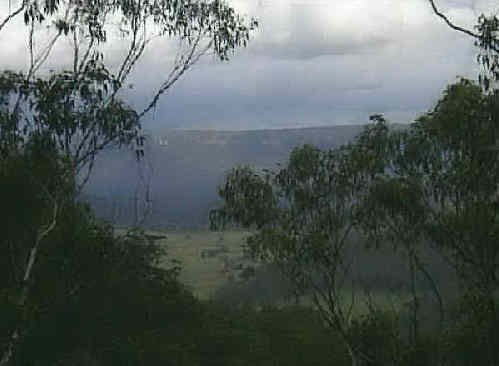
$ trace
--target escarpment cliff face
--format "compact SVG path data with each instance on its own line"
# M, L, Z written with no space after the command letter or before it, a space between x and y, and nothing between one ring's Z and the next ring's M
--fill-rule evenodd
M144 159L138 163L132 150L128 149L104 151L98 158L91 179L85 189L84 198L90 201L98 216L113 222L118 225L129 225L141 220L146 213L145 226L189 226L206 224L209 210L217 205L217 185L221 183L226 172L238 164L247 164L260 168L275 168L277 162L285 162L294 147L305 144L311 144L324 149L337 146L350 141L362 130L362 126L335 126L312 128L275 130L237 131L218 131L166 130L152 134L146 134L145 153Z

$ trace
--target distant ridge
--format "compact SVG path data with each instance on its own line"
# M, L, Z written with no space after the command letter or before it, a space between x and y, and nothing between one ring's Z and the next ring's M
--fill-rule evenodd
M131 151L127 150L103 152L96 163L94 174L86 190L87 197L99 216L121 225L128 225L133 222L136 209L136 194L143 202L147 197L151 211L146 222L149 226L164 227L174 225L189 226L206 224L209 210L218 204L217 185L222 183L225 173L236 165L247 164L260 168L275 168L278 162L285 162L293 148L305 144L311 144L323 149L335 147L348 142L361 132L364 125L333 126L235 131L225 130L191 130L165 129L149 134L149 142L146 147L146 160L138 165ZM391 126L396 128L405 127L400 124Z
M324 129L348 127L361 127L367 124L346 124L344 125L326 125L318 126L296 127L273 128L251 129L232 130L230 129L198 129L200 128L192 129L172 128L168 128L164 130L177 131L187 131L206 132L210 132L210 131L223 133L224 132L232 132L230 133L239 132L251 132L274 131L282 131L297 130L304 131L302 130L319 129Z

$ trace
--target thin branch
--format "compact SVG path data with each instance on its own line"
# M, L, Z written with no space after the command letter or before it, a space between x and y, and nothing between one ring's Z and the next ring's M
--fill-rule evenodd
M90 53L90 52L93 47L95 43L95 37L92 35L86 51L82 59L81 60L78 70L78 74L82 73L83 70L88 60Z
M32 22L30 27L29 40L30 62L30 67L26 77L27 80L30 80L39 69L45 62L49 56L55 44L62 34L62 30L58 30L57 34L49 41L45 48L41 51L37 57L35 57L34 50L34 22ZM65 20L66 22L69 16L69 12L70 8L68 7L65 14Z
M83 188L87 183L91 175L95 161L95 154L91 154L90 156L90 160L86 162L88 163L87 170L85 176L81 182L82 183L79 183L77 188L77 192L81 192L83 189Z
M12 19L16 16L23 11L26 6L28 2L27 0L23 0L19 8L14 11L14 12L9 14L0 24L0 32L6 24Z
M13 277L16 284L20 282L20 279L18 273L20 272L20 268L17 264L16 257L16 255L13 244L10 240L6 242L9 248L9 251L11 263Z
M193 64L197 62L202 55L205 54L210 47L211 49L212 41L201 51L197 55L195 52L202 38L202 34L199 34L192 46L191 50L182 65L176 64L172 71L167 79L156 93L149 105L138 115L140 119L142 117L153 108L155 107L161 95L167 91ZM180 60L184 59L180 56Z
M430 3L433 9L434 13L445 21L448 26L455 30L459 31L477 39L479 39L480 35L473 32L469 30L456 25L451 22L447 16L438 10L435 4L434 0L428 0Z
M136 52L137 46L137 41L139 28L136 23L136 17L134 16L131 23L132 23L133 35L127 54L118 72L117 79L121 82L122 82L128 73L130 69L128 66L130 58L134 56L132 55Z
M47 45L44 50L40 52L40 54L34 64L34 67L31 73L31 75L35 74L47 59L49 56L55 44L58 39L62 34L62 31L59 31L52 39Z
M142 38L139 49L135 49L134 54L131 60L129 58L129 62L127 66L126 65L126 70L124 74L122 75L123 79L119 79L120 83L124 82L124 81L132 69L143 53L147 44L154 38L152 37L148 39L147 40L146 22L144 19L143 26Z
M409 249L409 259L410 281L410 288L412 299L411 313L412 333L412 340L413 344L418 344L419 338L419 297L417 296L416 281L416 273L414 255L414 251Z
M83 153L83 149L87 147L87 143L92 134L96 132L95 129L97 122L96 118L94 118L92 123L84 134L83 133L82 139L77 146L75 154L74 153L75 165L76 167L86 160L91 152L87 151L86 151L83 156L80 156L80 153Z
M73 56L73 72L75 76L75 78L78 73L78 69L79 49L79 42L76 29L75 30L73 33L73 51L74 49Z
M28 79L29 79L31 75L34 68L34 62L35 64L34 57L34 22L31 22L29 29L29 42L28 40L29 48L30 66L28 74Z
M443 327L443 325L445 318L444 305L442 297L438 287L437 283L425 267L423 263L422 263L417 255L414 256L416 266L421 273L425 276L429 283L435 296L437 299L439 307L439 312L440 320L439 327L440 331Z

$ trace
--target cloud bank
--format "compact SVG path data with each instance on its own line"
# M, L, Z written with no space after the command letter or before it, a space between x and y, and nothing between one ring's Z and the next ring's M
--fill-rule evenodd
M146 128L153 130L168 128L209 129L255 129L365 123L371 113L383 113L394 122L409 122L433 106L448 83L455 82L457 76L476 78L478 69L475 59L477 52L472 39L449 28L434 14L427 0L232 0L228 2L240 13L258 18L261 25L246 49L237 50L229 62L221 63L209 55L202 59L162 98L156 109L144 120ZM168 72L175 52L176 42L153 42L131 77L134 88L122 94L130 104L139 109L145 105L158 86L161 76ZM456 23L469 28L473 27L479 14L496 11L497 5L494 0L436 0L437 5ZM12 67L26 64L25 45L26 33L20 24L6 29L0 33L2 52L1 67ZM62 44L54 50L53 64L65 64L69 58L68 49ZM119 41L109 43L107 57L110 62L123 52ZM5 10L5 4L0 6L0 13Z

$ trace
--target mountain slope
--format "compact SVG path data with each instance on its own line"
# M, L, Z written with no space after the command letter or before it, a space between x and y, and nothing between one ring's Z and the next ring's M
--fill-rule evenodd
M285 162L293 148L305 144L310 144L326 149L348 142L362 130L362 126L334 126L326 127L277 130L239 131L214 131L166 130L152 136L147 136L145 151L145 158L139 165L132 150L105 151L97 161L91 180L86 188L85 197L89 199L99 216L114 222L119 225L130 225L145 210L144 206L149 206L150 212L145 222L146 226L170 226L174 225L187 226L206 224L209 209L217 205L217 185L223 181L224 174L233 167L240 164L247 164L260 168L275 168L277 162Z

